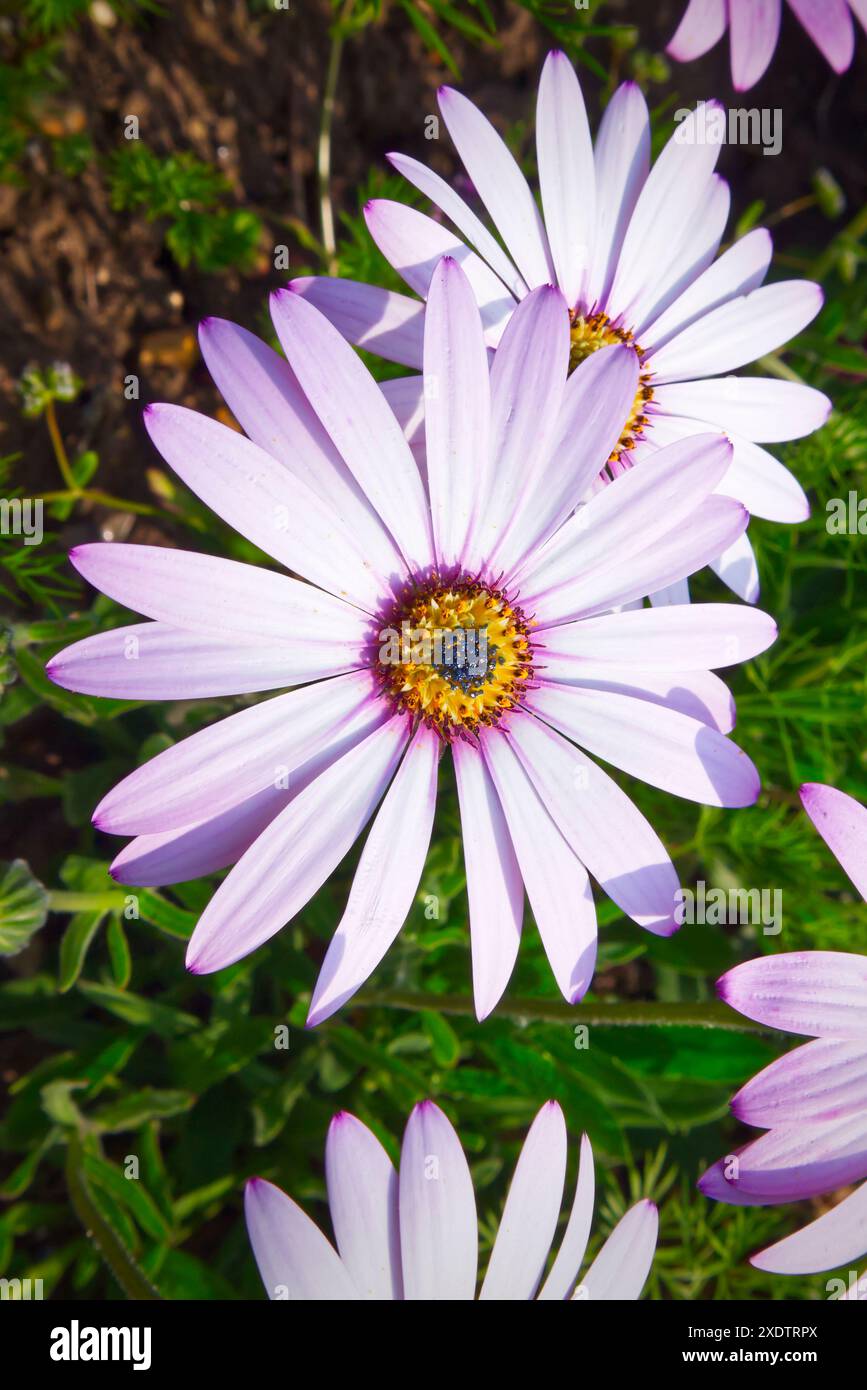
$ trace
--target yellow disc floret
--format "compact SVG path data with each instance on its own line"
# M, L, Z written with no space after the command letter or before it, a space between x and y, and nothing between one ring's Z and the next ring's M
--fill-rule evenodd
M628 329L614 326L603 312L585 314L575 311L570 320L570 351L569 368L570 372L600 348L621 343L631 345L642 362L644 353ZM653 397L650 372L643 368L640 372L638 390L621 436L608 462L616 464L624 453L634 448L647 423L646 406Z
M375 667L384 692L398 708L419 718L448 740L496 723L503 713L517 706L532 676L531 645L526 620L503 592L472 577L461 576L445 583L437 576L412 587L383 618Z

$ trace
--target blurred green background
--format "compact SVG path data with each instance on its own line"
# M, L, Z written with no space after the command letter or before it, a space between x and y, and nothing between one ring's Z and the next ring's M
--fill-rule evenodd
M578 10L564 0L364 0L176 5L126 0L29 0L0 6L0 297L10 310L0 330L3 495L45 498L46 538L38 547L0 537L0 801L4 822L0 894L0 1156L0 1276L42 1278L51 1297L260 1298L241 1214L242 1180L255 1172L281 1183L325 1228L323 1144L330 1115L345 1107L365 1119L396 1158L405 1118L414 1101L433 1095L457 1124L476 1179L485 1258L521 1138L544 1098L560 1100L573 1136L591 1134L600 1188L594 1244L642 1194L661 1203L660 1247L645 1296L657 1298L824 1298L827 1278L777 1279L752 1269L745 1258L822 1208L719 1208L694 1191L700 1168L748 1137L727 1115L731 1092L788 1045L717 1007L712 982L725 969L760 952L818 947L867 951L865 912L798 806L799 782L828 781L863 798L867 539L826 530L827 502L867 490L865 174L858 152L867 89L863 40L850 73L834 78L796 25L786 21L774 66L753 94L732 97L726 44L684 69L661 56L683 6L613 0ZM735 813L695 807L619 777L671 849L683 883L782 889L783 931L775 937L743 925L686 927L669 942L648 937L599 896L600 956L595 988L578 1010L561 1003L529 914L515 974L503 1002L482 1026L472 1017L466 897L454 785L444 760L438 822L415 908L376 976L339 1016L310 1033L302 1027L312 983L347 894L357 849L303 913L255 956L211 978L183 971L184 944L215 881L137 893L137 917L105 868L120 844L90 827L90 811L111 784L162 748L241 706L243 699L141 706L74 696L45 680L44 661L66 643L130 619L116 605L85 590L65 560L70 545L98 537L173 544L268 563L169 478L142 433L140 405L162 397L227 417L196 352L194 326L205 313L224 314L269 337L267 292L294 274L331 271L399 288L368 236L359 210L372 194L422 201L385 169L384 150L403 148L453 175L458 167L445 137L433 153L422 132L440 82L457 82L488 111L532 176L532 100L542 57L557 42L578 63L593 126L618 80L633 76L648 94L658 150L678 108L704 96L784 110L783 154L727 147L718 167L733 182L732 238L758 223L772 228L778 252L769 278L813 276L826 288L825 310L797 342L754 369L817 385L836 405L824 431L779 451L810 493L814 518L798 529L753 521L766 609L780 622L780 641L762 658L728 675L738 702L737 740L761 768L764 789L757 807ZM697 598L725 597L711 575L694 584ZM123 1176L130 1155L139 1159L139 1181ZM139 121L139 140L124 139L130 115Z

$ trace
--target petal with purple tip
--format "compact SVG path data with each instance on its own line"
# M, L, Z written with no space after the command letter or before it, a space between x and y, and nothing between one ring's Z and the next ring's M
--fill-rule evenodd
M261 1277L269 1298L273 1300L326 1301L356 1301L359 1296L350 1277L336 1252L309 1217L280 1189L263 1179L255 1178L248 1182L245 1193L245 1212L248 1232Z
M403 1140L399 1174L399 1196L401 1251L405 1298L411 1301L474 1300L478 1257L478 1238L476 1208L472 1180L458 1136L444 1113L430 1100L416 1106L409 1117Z
M558 1222L565 1178L567 1157L567 1132L562 1110L556 1102L547 1102L536 1115L520 1152L479 1296L480 1300L523 1301L533 1298L541 1279Z
M341 1112L332 1119L326 1142L325 1163L330 1213L341 1261L361 1298L390 1301L402 1299L397 1174L381 1143L366 1125L347 1112Z
M867 809L853 798L833 787L817 783L801 786L800 793L804 808L815 826L863 898L867 899Z

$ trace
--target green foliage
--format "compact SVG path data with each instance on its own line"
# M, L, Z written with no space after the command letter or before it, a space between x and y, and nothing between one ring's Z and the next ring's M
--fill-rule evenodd
M25 25L40 35L55 35L76 27L85 17L91 8L92 0L23 0L22 8ZM118 18L128 22L144 14L159 14L163 8L154 0L102 0Z
M255 214L245 209L222 206L229 189L228 182L220 172L186 152L161 158L140 140L133 140L113 154L109 163L109 183L113 207L123 211L141 209L148 220L165 219L169 224L166 234L166 243L180 265L187 266L193 261L204 271L218 271L234 265L244 268L252 263L262 236L261 222Z

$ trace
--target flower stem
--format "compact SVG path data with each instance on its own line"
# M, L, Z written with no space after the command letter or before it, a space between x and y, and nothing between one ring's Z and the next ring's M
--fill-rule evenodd
M328 272L333 275L337 272L335 224L331 193L331 140L335 101L344 41L343 25L351 12L354 0L347 0L332 31L330 52L323 93L317 156L317 172L320 210L321 238L327 260Z
M81 492L72 472L68 457L58 425L54 401L49 398L45 406L45 417L57 463L64 481L68 489L77 495Z
M147 1278L121 1240L102 1215L94 1202L83 1170L81 1141L73 1135L68 1143L65 1173L71 1204L86 1232L123 1291L130 1300L153 1301L160 1299L160 1294Z
M737 1013L721 1002L713 1001L683 1003L633 1002L603 1003L590 1002L572 1007L564 1001L533 998L507 998L497 1007L496 1016L523 1022L538 1021L620 1027L677 1026L711 1027L740 1032L756 1032L771 1031ZM390 1007L414 1011L433 1009L442 1013L475 1017L473 1000L466 996L424 994L401 990L363 991L353 1000L352 1007Z
M50 890L48 897L49 911L61 913L76 913L84 911L101 911L123 908L125 904L124 894L118 891L96 892L75 892L59 890Z
M68 490L60 490L41 494L43 502L70 501L90 501L96 504L132 513L148 516L160 515L159 509L148 504L115 497L100 490L76 487Z

